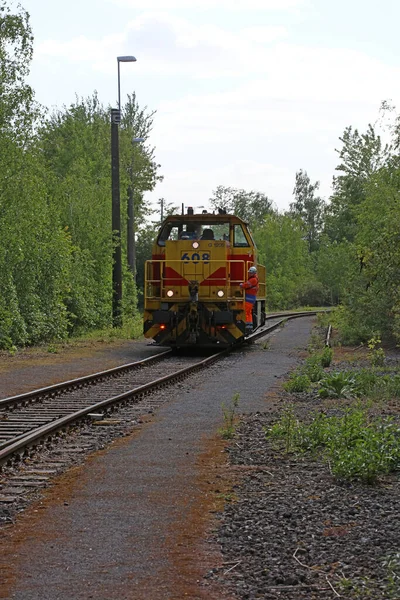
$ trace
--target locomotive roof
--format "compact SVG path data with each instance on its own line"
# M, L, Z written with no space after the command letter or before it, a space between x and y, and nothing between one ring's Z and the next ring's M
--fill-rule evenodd
M214 223L214 224L219 222L224 223L228 222L233 223L239 223L247 225L241 218L231 214L197 213L199 214L189 214L171 215L164 219L163 223L168 222L173 222L178 223L182 222L186 223L191 222Z

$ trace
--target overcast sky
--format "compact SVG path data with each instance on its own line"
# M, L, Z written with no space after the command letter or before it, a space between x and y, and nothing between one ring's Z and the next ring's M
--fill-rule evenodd
M338 157L334 149L340 147L339 137L348 124L363 130L378 119L380 103L385 99L400 106L400 1L394 0L204 0L19 0L30 15L35 41L30 80L39 102L49 107L68 105L76 98L90 96L97 90L101 103L117 105L117 56L134 55L138 62L121 64L121 94L123 103L127 94L136 91L139 104L157 112L151 139L164 180L147 198L150 203L161 197L176 205L205 205L216 186L222 185L260 191L268 195L282 211L291 203L296 171L305 169L312 181L321 181L320 193L325 199L329 197Z

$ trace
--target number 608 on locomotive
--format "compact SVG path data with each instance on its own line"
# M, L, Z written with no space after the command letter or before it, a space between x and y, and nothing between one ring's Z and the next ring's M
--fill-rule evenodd
M228 347L243 341L246 335L245 290L239 285L247 280L250 267L256 266L258 275L258 291L251 315L253 330L265 323L265 267L257 263L257 250L248 225L238 217L220 210L218 214L203 213L197 214L189 207L186 214L168 216L162 224L152 250L152 259L146 262L145 269L144 304L144 336L155 340L158 345L174 347Z

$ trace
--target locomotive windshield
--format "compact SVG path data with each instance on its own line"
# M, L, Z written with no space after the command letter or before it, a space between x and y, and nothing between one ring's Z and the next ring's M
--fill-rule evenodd
M206 240L229 241L230 226L229 222L223 222L219 221L214 223L211 221L206 222L196 221L180 221L179 223L175 222L166 222L162 228L158 238L158 246L164 246L166 241L173 241L193 239L194 240Z
M234 227L234 238L233 242L235 247L245 247L249 246L249 242L248 242L242 226L241 224L235 224Z

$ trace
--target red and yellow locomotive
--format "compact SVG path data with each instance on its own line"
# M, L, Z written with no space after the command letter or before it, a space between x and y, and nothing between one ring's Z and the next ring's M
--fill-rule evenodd
M243 340L246 334L245 325L245 296L239 284L246 280L250 266L257 266L259 281L259 289L253 312L253 327L257 328L265 323L265 267L257 264L257 250L250 231L246 223L234 215L204 213L195 215L189 207L188 214L169 216L163 223L153 246L152 260L146 262L144 296L144 334L146 338L152 338L160 345L175 347L228 347Z

